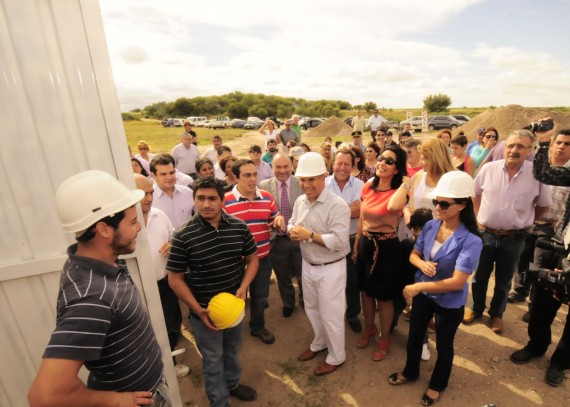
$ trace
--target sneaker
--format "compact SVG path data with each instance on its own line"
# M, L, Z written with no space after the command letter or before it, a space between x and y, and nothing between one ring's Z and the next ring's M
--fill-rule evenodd
M545 376L545 379L546 383L550 385L555 387L561 385L564 380L565 376L564 375L564 370L558 368L552 364L549 367Z
M241 401L253 401L257 398L257 394L256 390L248 386L240 384L234 388L229 391L230 395L237 398Z
M190 372L190 368L188 366L180 364L178 364L173 367L175 367L176 375L179 378L187 376Z
M257 332L251 332L251 336L258 337L263 343L267 344L271 344L275 342L275 338L273 334L265 328L263 328L263 329Z
M536 358L542 356L542 355L532 351L527 347L525 347L511 354L510 359L513 363L520 364L524 364L528 363L531 359Z
M508 295L507 300L508 303L516 303L525 302L526 300L526 296L518 292L514 291L515 292L512 292Z
M464 312L463 324L468 324L472 323L475 319L482 317L482 313L474 311L474 310L470 308L466 308Z
M429 361L431 357L431 354L429 349L428 344L424 343L423 345L421 357L421 360L425 361Z

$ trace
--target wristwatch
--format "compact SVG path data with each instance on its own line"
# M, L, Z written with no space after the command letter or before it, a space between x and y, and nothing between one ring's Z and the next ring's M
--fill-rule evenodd
M309 237L307 241L308 243L312 243L313 241L314 236L314 232L312 232Z

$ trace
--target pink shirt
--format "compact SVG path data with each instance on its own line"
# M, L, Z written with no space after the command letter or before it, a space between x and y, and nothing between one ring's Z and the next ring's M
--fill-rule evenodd
M528 228L534 223L535 206L547 207L552 204L549 188L535 179L532 173L533 164L527 161L524 162L519 171L509 182L509 176L506 170L504 159L485 164L480 170L475 180L475 195L481 197L481 204L476 220L481 224L494 229L505 230L512 230Z

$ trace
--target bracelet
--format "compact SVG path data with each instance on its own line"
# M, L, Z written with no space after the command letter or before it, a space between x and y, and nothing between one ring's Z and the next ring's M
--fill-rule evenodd
M411 186L405 183L403 183L402 182L401 187L403 187L408 190L412 189L411 188Z
M356 235L355 237L355 241L356 240L360 239L361 236L360 235Z

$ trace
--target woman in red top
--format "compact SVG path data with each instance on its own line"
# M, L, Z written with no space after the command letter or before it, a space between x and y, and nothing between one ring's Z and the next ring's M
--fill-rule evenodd
M372 355L372 360L379 361L384 359L390 346L390 329L394 312L393 301L403 290L403 282L400 273L401 268L397 230L401 212L389 212L387 206L391 196L397 191L406 173L406 153L398 147L389 146L379 155L374 178L362 187L361 202L361 212L357 230L355 247L352 255L358 269L358 281L363 309L365 329L357 344L358 348L365 348L378 331L374 321L376 302L379 308L381 337L376 351Z

